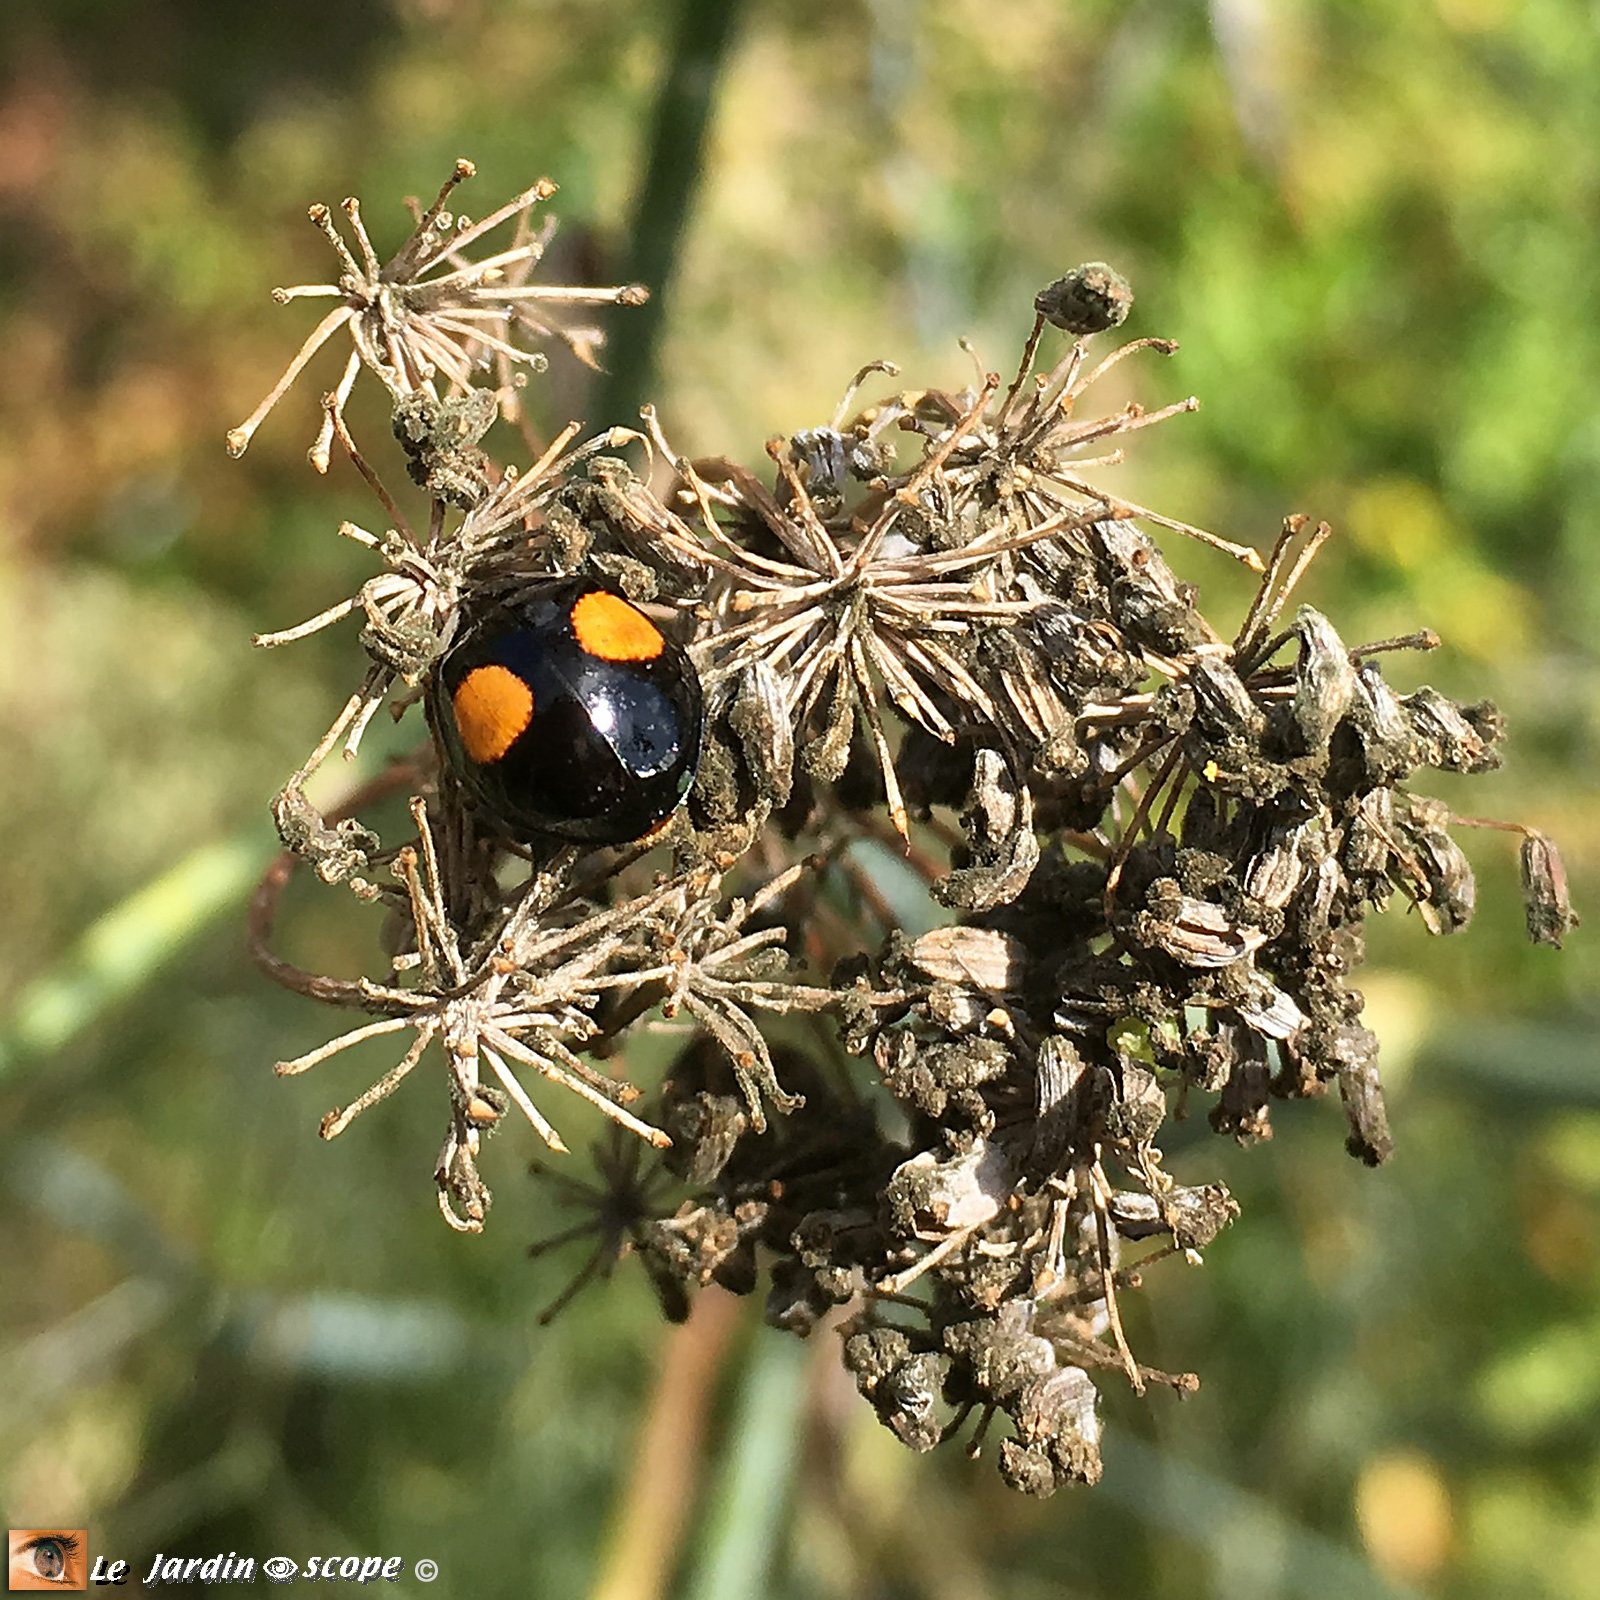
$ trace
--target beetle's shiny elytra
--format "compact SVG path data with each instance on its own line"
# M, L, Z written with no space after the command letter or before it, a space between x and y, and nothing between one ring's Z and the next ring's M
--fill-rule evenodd
M684 652L628 599L588 577L540 582L476 621L436 668L430 690L431 715L447 759L470 795L514 834L550 834L593 843L621 843L643 836L668 817L685 796L694 778L701 745L702 697L698 676Z

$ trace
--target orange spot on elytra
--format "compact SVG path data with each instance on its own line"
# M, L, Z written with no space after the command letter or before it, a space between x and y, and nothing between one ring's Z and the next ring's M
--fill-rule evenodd
M532 691L520 676L504 666L487 665L475 668L465 676L452 694L452 709L464 751L473 762L484 765L501 759L526 729L534 711Z
M595 591L584 595L574 603L571 614L572 624L578 644L586 652L607 661L638 661L654 659L661 654L665 643L663 636L650 620L626 600L605 591Z

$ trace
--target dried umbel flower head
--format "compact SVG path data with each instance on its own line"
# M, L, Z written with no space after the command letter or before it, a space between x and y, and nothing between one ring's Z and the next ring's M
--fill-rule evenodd
M1475 776L1494 770L1503 726L1494 706L1389 686L1382 658L1440 646L1431 632L1351 646L1322 611L1290 601L1330 529L1291 516L1267 556L1122 498L1104 485L1126 439L1197 404L1091 412L1094 380L1155 340L1089 353L1132 303L1126 284L1101 263L1074 270L1043 291L1012 382L979 367L967 388L894 389L888 363L863 367L828 420L770 442L764 468L678 456L656 417L582 441L574 424L520 474L494 458L495 391L473 386L507 351L480 337L496 287L537 258L526 244L469 269L435 236L444 195L391 269L352 266L342 318L394 393L395 437L429 506L415 533L328 403L328 430L372 482L391 524L382 535L347 526L385 565L360 593L271 644L361 612L366 674L332 729L273 805L288 853L265 882L252 921L257 954L279 982L373 1018L278 1070L295 1076L374 1036L408 1036L392 1070L322 1123L330 1139L438 1052L449 1119L432 1178L451 1227L481 1229L491 1198L477 1167L482 1141L516 1110L559 1160L571 1161L542 1085L560 1086L610 1119L594 1186L541 1166L595 1243L573 1289L636 1254L672 1318L708 1283L765 1295L768 1322L803 1336L833 1325L860 1392L883 1424L916 1451L969 1431L973 1449L1004 1419L997 1464L1007 1483L1034 1495L1099 1477L1098 1387L1110 1378L1186 1391L1199 1380L1150 1367L1132 1349L1121 1306L1159 1259L1197 1260L1239 1212L1224 1186L1168 1172L1162 1144L1173 1118L1205 1103L1211 1128L1244 1144L1271 1136L1275 1107L1339 1091L1349 1152L1374 1165L1393 1152L1375 1035L1360 1022L1364 919L1401 893L1436 935L1463 929L1476 908L1472 871L1452 831L1464 823L1519 832L1531 936L1555 944L1576 924L1553 844L1521 826L1459 817L1412 785L1425 768ZM617 846L630 827L548 825L553 785L525 809L463 769L520 739L540 659L565 662L570 730L540 722L542 759L574 763L605 730L632 725L607 696L643 695L667 641L703 715L693 788L658 832ZM354 983L294 969L269 951L276 894L297 860L387 910L392 957L385 971ZM304 797L306 776L341 738L348 747L397 686L432 719L415 757L376 783L410 791L414 837L389 845L353 818L370 792L323 818ZM1155 541L1163 530L1205 543L1261 576L1238 627L1205 617ZM439 665L460 638L487 640L465 712ZM647 1030L681 1036L667 1076L649 1083L631 1045ZM575 609L517 601L602 594L609 624L587 630ZM473 631L508 608L521 620L511 646ZM892 893L880 868L886 848L906 863ZM481 226L522 214L538 186Z
M341 302L318 323L257 409L227 436L229 454L242 455L257 428L321 346L342 328L349 333L353 346L309 458L320 473L328 470L334 425L363 365L386 385L397 404L397 430L411 427L398 403L420 390L438 400L437 383L456 396L471 394L480 375L495 375L502 403L513 399L516 369L542 370L545 356L518 343L520 339L559 340L590 366L602 337L596 327L567 325L551 309L642 303L648 292L640 286L594 289L531 284L526 280L548 246L551 228L533 229L532 209L555 193L556 185L544 177L478 222L452 215L446 208L455 187L476 173L472 162L460 159L426 212L413 204L414 231L390 261L381 264L369 239L358 200L349 197L341 204L357 246L354 253L338 231L328 205L315 203L308 214L332 246L342 270L337 282L274 289L280 304L302 298L331 298ZM507 221L515 223L509 245L475 261L466 253Z

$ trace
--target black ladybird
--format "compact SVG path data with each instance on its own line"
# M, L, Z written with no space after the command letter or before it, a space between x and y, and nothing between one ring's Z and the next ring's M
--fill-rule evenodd
M622 843L646 835L666 819L684 798L696 774L702 735L702 692L696 671L684 652L626 598L588 577L540 582L476 621L436 668L429 691L432 719L448 761L468 792L513 834L549 834L592 843Z

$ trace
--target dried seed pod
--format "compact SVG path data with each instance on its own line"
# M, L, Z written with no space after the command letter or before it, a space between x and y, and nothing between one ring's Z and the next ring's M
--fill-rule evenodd
M1004 1405L1017 1396L1030 1382L1047 1377L1057 1368L1055 1352L1049 1340L1032 1331L1033 1308L1030 1302L1013 1300L1001 1306L996 1316L951 1324L941 1332L944 1347L964 1376L985 1399Z
M1331 852L1318 854L1308 890L1300 910L1300 924L1306 935L1316 937L1328 927L1334 906L1344 882L1339 862ZM1322 850L1327 851L1328 841L1324 838Z
M1481 715L1479 724L1470 721L1460 706L1429 686L1425 685L1400 701L1411 725L1418 758L1422 764L1439 769L1470 773L1492 770L1500 766L1500 758L1484 735L1483 728L1499 729L1498 714L1488 702L1482 703L1492 715Z
M1327 618L1310 606L1299 607L1292 629L1299 637L1301 649L1294 676L1295 693L1290 709L1303 751L1315 753L1326 749L1334 729L1344 717L1355 693L1356 670L1345 646Z
M1195 697L1195 727L1209 738L1258 742L1266 720L1232 665L1213 657L1203 657L1192 664L1185 680Z
M939 928L916 939L907 954L912 965L934 980L976 989L990 995L1012 994L1021 988L1027 969L1028 951L1019 939L994 930L957 925Z
M742 672L728 714L728 723L741 742L746 760L767 789L773 809L778 810L788 803L793 783L794 743L793 725L781 683L768 664L757 660Z
M1207 782L1226 793L1264 802L1282 791L1288 778L1284 770L1266 755L1263 742L1268 720L1233 667L1216 657L1202 656L1191 665L1184 680L1195 696L1195 713L1182 738L1180 747L1189 765Z
M1225 907L1183 894L1174 879L1158 879L1147 894L1148 910L1135 917L1133 930L1140 943L1162 951L1187 966L1209 968L1228 966L1261 948L1267 936L1261 929L1238 926Z
M1162 653L1182 656L1216 641L1213 632L1195 609L1189 591L1179 583L1158 548L1134 523L1121 519L1094 522L1088 533L1108 589L1107 606L1118 633L1138 644Z
M498 416L498 400L493 390L475 388L442 401L423 388L399 397L392 412L392 428L407 457L408 472L413 482L431 492L439 499L470 510L486 498L495 481L491 461L479 442Z
M1163 1216L1177 1245L1186 1250L1199 1250L1210 1244L1219 1232L1239 1216L1240 1208L1225 1186L1218 1183L1195 1187L1178 1187L1162 1197Z
M1012 1410L1018 1438L1002 1445L1001 1473L1012 1486L1034 1494L1048 1494L1065 1482L1096 1483L1102 1472L1100 1445L1102 1427L1098 1414L1098 1394L1086 1371L1069 1365L1025 1385ZM1030 1469L1035 1461L1043 1463L1050 1475L1047 1489L1042 1475ZM1014 1447L1008 1458L1006 1446Z
M1418 764L1415 733L1399 697L1386 682L1376 662L1368 660L1357 669L1355 687L1346 724L1354 738L1336 746L1334 776L1341 789L1351 793L1369 790L1407 777Z
M1130 1151L1149 1146L1165 1120L1167 1111L1166 1099L1155 1073L1123 1053L1119 1053L1117 1064L1118 1093L1106 1116L1105 1131L1110 1141Z
M1316 855L1313 825L1320 833L1321 817L1292 821L1278 820L1269 828L1262 843L1247 863L1241 881L1245 892L1262 907L1280 910L1290 902L1306 877L1306 857Z
M911 1355L910 1339L901 1329L887 1326L854 1327L854 1331L847 1331L842 1348L843 1365L853 1376L862 1395L869 1400L874 1400L878 1390Z
M1238 1049L1220 1099L1210 1114L1210 1124L1216 1132L1231 1134L1241 1145L1272 1137L1268 1112L1271 1074L1266 1061L1263 1040L1244 1030L1237 1038Z
M1295 1000L1262 972L1250 968L1233 1003L1240 1018L1259 1034L1280 1041L1291 1041L1307 1021L1305 1015Z
M1565 868L1555 843L1545 835L1531 831L1524 836L1520 851L1520 873L1529 939L1560 949L1563 936L1580 924L1571 904Z
M1104 1120L1116 1093L1110 1067L1089 1064L1074 1042L1061 1034L1049 1034L1040 1042L1036 1059L1036 1117L1030 1163L1035 1171L1054 1174L1068 1166L1075 1155L1091 1148L1104 1138Z
M877 1399L880 1418L908 1448L920 1453L934 1449L942 1440L944 1432L938 1416L938 1406L948 1379L950 1359L934 1351L913 1356L901 1364L879 1388Z
M1468 925L1475 910L1475 880L1470 864L1459 846L1445 829L1450 813L1441 803L1413 795L1397 796L1395 811L1396 829L1407 850L1390 869L1400 886L1412 895L1426 926L1433 934L1448 935Z
M1015 1176L1009 1159L998 1145L980 1140L967 1152L945 1160L926 1150L898 1166L883 1193L890 1224L900 1237L937 1240L978 1226L995 1216L1015 1187Z
M1346 871L1357 876L1372 876L1385 872L1393 850L1395 837L1394 791L1381 787L1362 797L1345 827L1340 859Z
M1377 1038L1370 1031L1358 1025L1347 1025L1340 1029L1336 1049L1344 1059L1338 1078L1341 1096L1350 1130L1345 1147L1355 1157L1371 1167L1388 1160L1394 1149L1377 1061Z
M1101 261L1080 265L1039 291L1034 300L1035 311L1054 326L1075 335L1095 334L1119 325L1125 320L1132 306L1133 292L1126 279L1113 268Z
M986 911L1015 899L1025 887L1041 855L1034 824L1033 800L1028 786L1015 778L998 752L982 748L975 755L971 796L962 820L966 828L971 865L957 867L932 887L934 896L940 903L970 911Z

